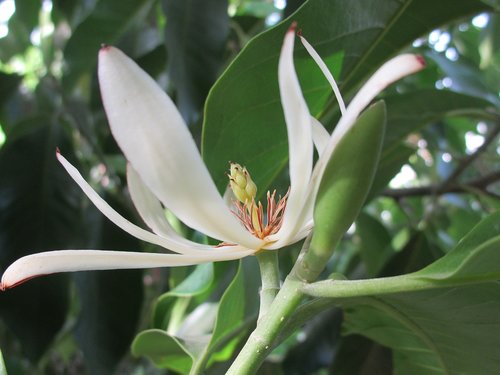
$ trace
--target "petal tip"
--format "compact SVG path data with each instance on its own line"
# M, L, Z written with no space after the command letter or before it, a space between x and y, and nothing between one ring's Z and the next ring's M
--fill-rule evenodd
M424 57L421 55L415 55L415 57L417 61L421 66L423 69L426 65L426 62Z
M293 21L290 26L287 32L290 33L294 33L297 26L297 22L295 21Z
M110 50L113 48L112 46L104 43L102 43L99 51L100 53L109 51Z
M4 280L4 276L0 284L0 292L4 292L15 287L20 285L30 280L41 276L45 276L45 274L36 274L38 275L33 275L29 277L27 277L17 281L8 281Z

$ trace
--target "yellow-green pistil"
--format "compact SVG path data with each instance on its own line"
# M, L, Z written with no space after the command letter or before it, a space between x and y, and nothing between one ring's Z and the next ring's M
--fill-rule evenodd
M266 215L264 215L264 209L261 202L255 202L257 188L246 168L236 163L231 163L230 169L230 173L228 174L230 186L236 198L234 201L235 209L233 212L236 216L249 232L260 239L264 239L268 236L276 233L281 227L286 206L287 199L289 192L283 197L279 196L276 202L276 190L271 194L268 190L267 195L267 206Z

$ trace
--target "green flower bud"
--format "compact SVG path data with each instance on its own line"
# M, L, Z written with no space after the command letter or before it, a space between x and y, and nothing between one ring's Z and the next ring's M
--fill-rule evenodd
M250 202L256 197L257 188L246 168L236 163L231 163L230 169L230 173L228 175L230 182L230 186L234 194L239 201L243 203Z

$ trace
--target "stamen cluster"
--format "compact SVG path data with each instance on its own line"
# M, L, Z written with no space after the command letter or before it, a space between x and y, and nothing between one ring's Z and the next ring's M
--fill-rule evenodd
M289 189L284 197L279 196L276 200L276 190L271 194L268 190L267 197L266 211L264 215L264 207L260 201L256 203L255 199L257 188L246 168L236 163L231 163L230 172L228 175L231 188L236 198L234 201L235 210L232 211L235 215L249 232L260 239L264 239L268 236L277 233L282 224L290 189Z
M276 190L271 194L268 190L267 197L266 215L264 215L264 208L261 202L255 203L255 201L242 203L238 201L234 202L236 210L232 211L248 231L258 238L263 239L270 235L277 233L281 227L286 207L289 189L284 197L279 196L276 201Z

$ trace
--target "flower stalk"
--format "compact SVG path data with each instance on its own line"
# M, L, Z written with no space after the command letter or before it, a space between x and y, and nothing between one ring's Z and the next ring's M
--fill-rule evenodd
M260 251L256 256L259 265L261 277L260 304L258 321L265 317L269 309L280 289L280 278L278 254L272 251Z

